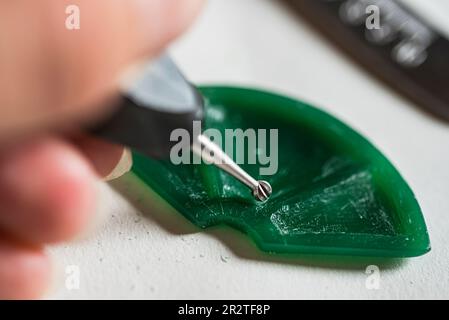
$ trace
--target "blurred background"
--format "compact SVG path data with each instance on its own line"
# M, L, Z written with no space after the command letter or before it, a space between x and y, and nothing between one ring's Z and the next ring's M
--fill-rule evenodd
M284 94L306 101L341 119L371 140L396 166L413 189L424 213L432 244L432 251L427 255L381 267L381 284L378 290L367 290L365 267L377 261L362 261L357 264L336 263L332 264L261 257L244 236L229 230L198 231L181 216L173 213L166 207L153 201L131 173L109 185L101 184L102 198L97 214L108 217L95 232L76 242L51 249L60 267L59 283L64 284L70 273L69 266L78 266L80 274L79 288L72 289L62 285L54 289L48 298L173 298L193 299L222 298L248 299L361 298L449 298L449 245L449 223L447 217L449 210L449 124L424 112L414 103L375 78L332 44L282 0L208 0L202 14L192 28L169 49L181 69L196 84L223 84L259 88ZM449 38L449 2L445 0L403 0L403 4L424 18L434 28ZM449 82L435 85L449 87Z

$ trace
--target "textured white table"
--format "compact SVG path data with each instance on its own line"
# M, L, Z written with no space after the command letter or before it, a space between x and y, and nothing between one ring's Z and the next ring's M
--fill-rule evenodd
M428 117L355 66L307 26L272 0L215 0L209 2L198 22L171 50L176 60L188 76L197 83L217 83L258 87L287 94L317 105L351 125L367 137L389 157L413 188L424 213L432 243L432 251L424 256L380 267L380 286L378 290L368 290L365 285L366 278L365 267L377 261L361 261L349 265L340 261L330 264L317 262L269 259L256 251L245 237L237 232L219 229L200 232L181 216L155 204L147 198L133 176L128 175L113 183L127 198L102 184L99 213L107 216L102 225L86 237L73 243L51 249L60 272L49 298L190 298L194 299L221 298L254 298L291 299L314 298L449 298L449 125L443 125ZM449 6L446 0L433 1L447 8L445 12L449 14ZM79 289L72 280L79 270ZM444 23L444 14L444 10L437 10L436 14Z

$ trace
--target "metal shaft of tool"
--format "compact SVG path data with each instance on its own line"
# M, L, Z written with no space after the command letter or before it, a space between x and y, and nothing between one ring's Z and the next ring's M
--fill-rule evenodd
M263 201L267 200L271 193L271 187L267 181L257 181L246 172L238 165L217 145L206 136L200 134L194 142L192 147L193 151L205 161L215 165L237 179L251 189L256 199Z

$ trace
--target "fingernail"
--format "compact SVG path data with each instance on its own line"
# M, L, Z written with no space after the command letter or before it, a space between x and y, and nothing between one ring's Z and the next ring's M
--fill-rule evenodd
M123 175L131 170L132 164L132 156L131 152L128 148L124 148L124 149L119 161L112 171L103 179L106 181L110 181L115 179Z
M59 291L61 287L61 283L63 283L63 277L62 266L54 258L52 254L52 253L47 250L46 249L46 253L49 260L50 266L50 275L48 285L43 293L42 299L51 299L51 297L55 295Z

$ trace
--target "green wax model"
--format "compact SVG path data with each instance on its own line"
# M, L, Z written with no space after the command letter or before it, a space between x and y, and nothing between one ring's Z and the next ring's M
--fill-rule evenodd
M337 119L307 104L274 94L248 89L224 87L205 87L201 89L206 101L203 129L216 128L225 136L224 129L267 129L267 141L270 129L278 129L278 169L276 174L269 176L260 176L260 167L267 167L266 163L244 164L240 166L257 179L267 180L272 185L273 193L267 202L256 202L246 186L224 172L211 165L203 164L188 164L174 165L168 160L153 160L134 153L133 171L150 187L178 211L198 227L205 228L219 224L225 224L238 229L247 234L261 250L274 253L303 253L390 257L408 257L421 255L431 250L425 223L419 206L410 188L390 162L364 138ZM246 156L261 150L246 150Z

